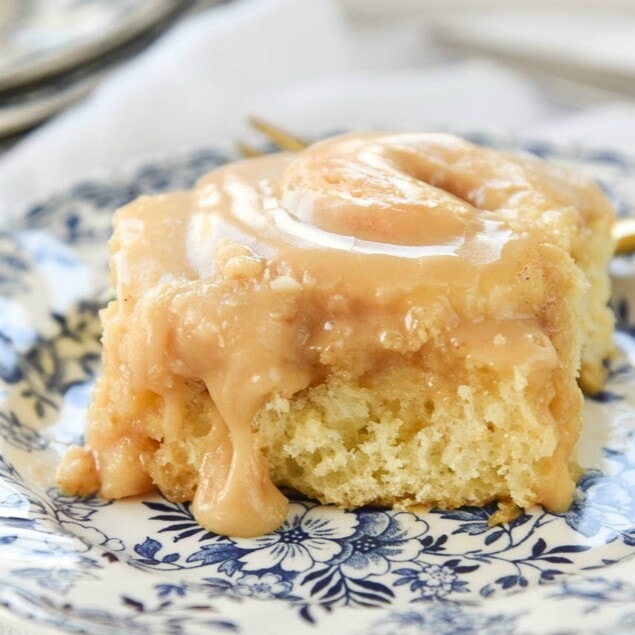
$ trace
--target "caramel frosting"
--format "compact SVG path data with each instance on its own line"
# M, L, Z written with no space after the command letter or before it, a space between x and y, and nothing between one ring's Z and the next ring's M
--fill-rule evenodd
M122 335L123 369L135 391L149 391L164 399L164 423L156 441L168 439L181 427L185 381L202 379L215 405L209 447L202 464L192 509L198 521L211 531L237 536L256 536L277 528L284 518L287 502L271 480L251 429L257 413L274 395L289 397L323 380L331 371L358 378L399 355L415 355L437 334L428 330L432 313L453 355L504 371L521 365L546 377L558 367L558 358L539 299L523 292L515 298L497 292L498 286L525 285L533 260L566 260L583 215L593 213L594 189L569 176L550 179L544 168L530 160L502 156L446 134L352 134L318 143L298 155L279 154L226 166L203 178L193 191L139 199L118 212L112 244L118 327ZM96 432L86 438L102 474L102 491L107 490L108 458L122 440Z

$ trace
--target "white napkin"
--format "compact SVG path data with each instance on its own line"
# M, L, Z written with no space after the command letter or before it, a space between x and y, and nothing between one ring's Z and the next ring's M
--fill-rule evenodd
M36 130L0 158L0 221L18 212L24 199L41 199L53 191L96 173L106 173L153 156L230 143L247 135L245 116L256 114L307 136L350 127L471 130L504 130L532 137L544 137L631 150L635 145L635 108L631 105L601 108L599 112L584 111L558 104L526 78L502 66L480 60L451 62L433 51L416 21L396 27L375 24L371 38L362 27L351 28L342 16L338 0L240 0L191 16L140 56L109 76L88 99Z
M243 107L243 113L257 113L270 121L283 122L286 127L312 134L352 127L415 129L490 130L527 129L562 113L562 108L544 99L532 85L505 68L485 60L448 63L436 67L375 73L368 72L333 76L293 84L285 88L254 93Z
M635 104L631 102L613 102L588 108L582 111L557 118L540 126L536 132L539 137L561 144L576 144L585 146L622 152L631 156L635 155Z

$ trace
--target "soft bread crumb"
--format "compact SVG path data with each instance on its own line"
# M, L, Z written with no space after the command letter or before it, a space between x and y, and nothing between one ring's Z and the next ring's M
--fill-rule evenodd
M222 271L227 278L258 278L262 273L264 269L264 262L256 258L249 256L244 255L240 256L235 256L229 259L224 265Z
M493 342L494 346L499 347L499 348L505 346L507 343L507 339L503 334L499 333L494 337Z
M291 276L287 275L283 275L278 277L274 279L269 283L272 290L276 292L283 293L292 293L301 290L302 286L297 280Z
M68 450L65 456L65 460L59 464L56 474L56 480L59 488L64 491L79 496L87 496L96 493L100 487L100 480L92 453L85 449L76 445L72 445Z
M513 375L491 387L486 371L474 371L468 378L470 383L453 387L460 400L451 397L452 385L426 387L420 368L413 364L405 364L377 373L367 385L334 379L296 395L292 400L273 399L256 419L257 439L269 462L275 482L289 486L318 499L350 508L368 504L388 504L408 509L435 505L450 509L464 504L481 505L496 499L512 499L515 505L526 507L537 500L536 487L540 479L538 466L540 461L551 456L556 444L556 430L535 406L516 393Z
M512 501L506 500L498 501L498 509L488 520L488 524L490 527L504 523L510 522L516 519L523 513L523 509L517 505Z
M216 266L221 274L227 278L251 278L256 279L261 278L265 268L265 262L261 259L249 248L226 239L221 239L218 244L215 261Z

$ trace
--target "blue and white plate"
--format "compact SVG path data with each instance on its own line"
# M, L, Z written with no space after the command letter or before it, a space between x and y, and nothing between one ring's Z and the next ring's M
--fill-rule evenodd
M293 635L320 632L378 635L504 633L628 633L635 629L635 303L629 295L635 273L630 260L615 262L619 357L614 360L605 392L587 403L587 423L581 445L581 462L585 469L571 511L557 516L535 507L509 524L489 527L490 507L415 514L371 508L351 512L322 506L301 498L293 500L286 523L276 532L256 539L233 539L209 534L195 523L188 505L172 503L157 495L114 502L65 496L53 486L53 470L65 446L80 437L100 352L97 312L107 297L107 241L113 209L138 195L190 186L199 175L227 160L221 152L207 151L147 165L131 174L79 185L25 210L23 220L0 238L0 605L39 624L94 635L118 633L229 633ZM599 178L622 214L635 214L635 161L611 154L559 150L542 144L516 143L481 135L476 140L510 149L532 151L548 159L564 162Z

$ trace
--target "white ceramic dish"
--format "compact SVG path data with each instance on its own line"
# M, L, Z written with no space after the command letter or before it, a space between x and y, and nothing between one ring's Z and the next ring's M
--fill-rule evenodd
M131 2L120 0L116 2L69 2L64 0L53 9L44 2L25 3L21 20L16 19L3 26L7 34L3 37L0 23L0 138L13 135L32 127L86 96L108 73L141 51L163 33L190 4L192 0L153 0L147 3Z
M95 314L107 295L107 240L113 209L139 194L188 187L197 176L226 160L219 152L209 151L151 164L125 176L82 184L29 208L15 227L0 236L0 604L38 624L94 635L118 633L229 633L294 635L321 632L381 635L427 633L626 633L635 630L635 338L631 264L622 261L615 300L622 328L616 339L619 349L605 393L587 403L587 424L581 446L581 462L586 469L570 512L558 516L535 508L508 525L488 527L490 508L414 514L372 508L351 512L322 507L299 497L292 503L288 519L278 531L257 539L231 539L208 534L194 522L188 506L169 502L158 495L116 502L63 496L52 484L53 469L64 446L81 436L92 380L98 365L100 328ZM512 149L532 151L597 176L617 202L621 214L635 213L635 161L611 154L560 150L540 144L512 143ZM494 145L510 144L481 134L476 140Z
M41 122L83 98L94 88L101 79L100 75L95 74L69 84L62 83L58 84L51 84L37 94L30 94L27 98L16 103L0 103L0 138L8 136L25 130Z
M183 4L182 0L68 0L29 0L5 0L0 9L0 89L5 90L56 73L62 72L116 47L142 33L164 19Z

